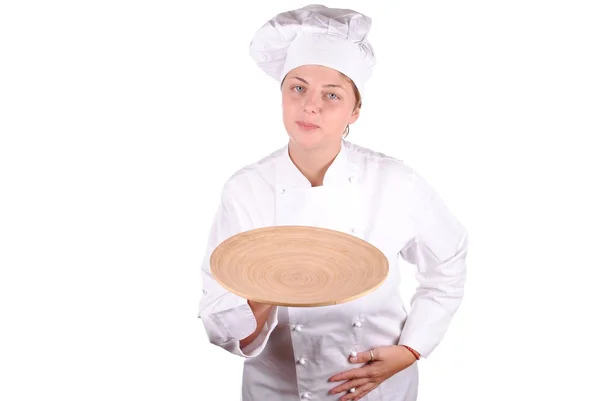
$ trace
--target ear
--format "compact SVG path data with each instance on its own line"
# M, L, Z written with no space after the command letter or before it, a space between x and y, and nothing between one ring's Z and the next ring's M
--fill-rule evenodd
M361 109L360 108L356 108L351 115L349 122L349 124L353 124L359 118Z

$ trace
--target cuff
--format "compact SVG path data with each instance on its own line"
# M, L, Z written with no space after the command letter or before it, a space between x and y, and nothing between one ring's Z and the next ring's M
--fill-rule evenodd
M440 343L447 329L451 316L438 306L425 304L426 300L420 300L418 305L411 311L402 331L398 345L405 345L413 349L419 353L422 359L426 359Z
M266 345L269 338L278 323L278 306L273 306L267 319L265 324L256 338L243 349L240 348L240 342L236 340L235 347L236 347L235 352L244 357L254 357L260 354ZM256 327L256 321L254 325Z
M216 313L211 317L224 329L227 334L227 338L239 341L253 333L256 328L256 321L253 312L245 300L244 303L233 308Z

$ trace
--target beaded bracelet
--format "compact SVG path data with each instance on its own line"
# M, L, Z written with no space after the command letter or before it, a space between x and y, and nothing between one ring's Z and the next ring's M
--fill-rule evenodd
M420 356L415 350L408 346L404 345L401 345L406 348L414 355L417 360L420 360Z

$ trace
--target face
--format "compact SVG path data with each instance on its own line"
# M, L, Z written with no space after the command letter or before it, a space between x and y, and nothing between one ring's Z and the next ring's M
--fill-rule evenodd
M338 146L347 125L352 124L358 119L360 109L355 109L356 100L352 83L338 71L327 67L312 65L305 65L292 70L288 73L282 84L282 100L284 125L294 146L307 150L319 148L332 148Z

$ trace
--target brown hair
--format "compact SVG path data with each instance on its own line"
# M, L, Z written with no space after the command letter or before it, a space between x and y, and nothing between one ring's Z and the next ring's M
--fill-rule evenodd
M362 100L358 89L354 82L349 77L344 74L340 72L341 75L347 80L351 83L356 100L354 109L360 109L362 106Z

